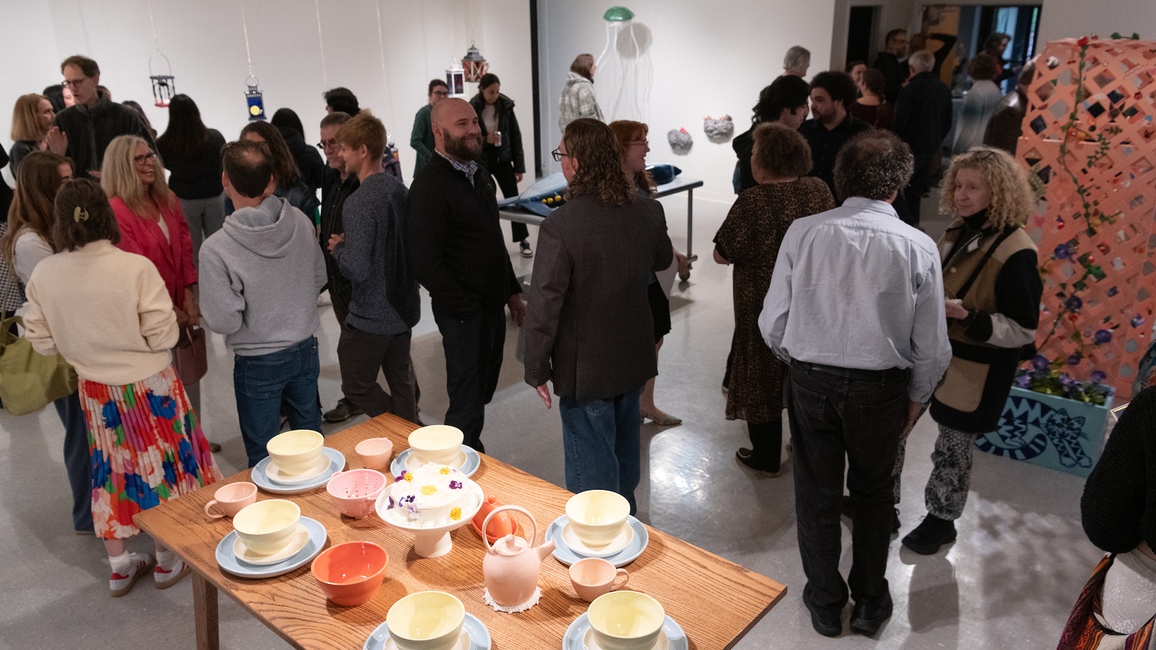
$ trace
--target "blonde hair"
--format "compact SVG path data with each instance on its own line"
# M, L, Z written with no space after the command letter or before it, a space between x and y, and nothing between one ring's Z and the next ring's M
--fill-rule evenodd
M134 159L138 144L148 146L148 142L139 136L125 135L113 139L106 149L101 170L100 184L110 200L119 197L131 211L138 214L144 214L146 199L150 197L162 208L172 208L176 199L165 181L163 168L159 156L152 159L156 171L153 182L147 186L143 184L137 171Z
M11 139L15 141L40 141L44 139L46 131L41 129L39 118L39 101L46 99L43 95L33 93L20 96L14 106L11 131Z
M648 126L641 122L626 120L618 120L612 122L608 125L617 140L621 159L624 163L630 144L645 140L648 134ZM649 171L644 170L635 174L631 180L638 189L648 195L654 194L656 185Z
M991 202L987 209L988 220L986 225L1002 229L1025 224L1034 202L1034 195L1025 170L1014 158L1003 150L985 146L973 148L954 158L943 179L943 191L940 198L940 213L955 215L956 211L954 189L957 175L960 169L974 169L980 172L990 191Z

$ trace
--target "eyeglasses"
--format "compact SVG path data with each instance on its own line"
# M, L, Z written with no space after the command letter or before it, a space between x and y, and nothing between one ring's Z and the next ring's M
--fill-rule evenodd
M62 86L68 88L73 88L77 87L81 85L89 79L88 77L83 77L76 80L69 80L65 79L62 83Z
M323 151L330 148L335 148L339 147L339 142L335 139L330 139L317 144L316 146Z
M447 97L449 94L448 90L442 89L438 89L440 90L435 90L430 94L436 96Z
M636 145L649 147L649 143L648 140L642 140L638 141L626 142L626 146L632 146Z
M134 157L133 160L136 165L141 165L144 163L153 161L157 155L155 152L150 152L146 154Z
M572 157L571 155L566 153L562 153L559 149L556 149L551 152L552 157L556 162L560 162L563 157Z

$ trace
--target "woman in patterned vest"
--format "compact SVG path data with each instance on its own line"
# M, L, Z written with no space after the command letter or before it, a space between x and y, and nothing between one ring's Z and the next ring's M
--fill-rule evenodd
M1023 228L1034 201L1024 167L1002 150L980 146L956 157L944 178L940 210L956 217L939 243L943 272L949 333L953 352L952 362L932 399L929 411L940 429L932 457L934 467L924 494L928 513L921 524L902 540L903 545L917 553L930 555L957 538L954 523L961 515L967 498L976 436L995 431L1025 347L1034 343L1042 291L1036 247ZM903 460L902 445L896 468L896 503Z

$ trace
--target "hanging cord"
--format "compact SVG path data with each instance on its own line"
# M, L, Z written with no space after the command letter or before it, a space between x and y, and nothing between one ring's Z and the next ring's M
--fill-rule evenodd
M327 79L326 68L322 32L321 20L318 0L315 0L315 9L317 18L317 22L319 39L319 45L321 56L323 79L324 88L329 89Z
M152 10L151 4L151 0L146 0L146 5L147 5L154 42L155 51L159 54L159 44L155 25L155 21Z
M382 29L382 23L380 13L380 0L375 0L375 6L377 17L377 25L379 40L379 50L384 89L388 90L390 86L389 84L385 60L384 49L384 41Z
M248 63L249 77L253 79L253 74L251 57L249 39L247 31L247 24L244 4L243 0L239 0L242 16L242 22Z

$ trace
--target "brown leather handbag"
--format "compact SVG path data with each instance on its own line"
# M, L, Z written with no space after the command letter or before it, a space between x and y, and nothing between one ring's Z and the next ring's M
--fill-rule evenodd
M186 385L196 384L207 372L207 353L205 333L203 329L197 326L190 326L181 330L177 344L172 350L174 367L182 383Z

